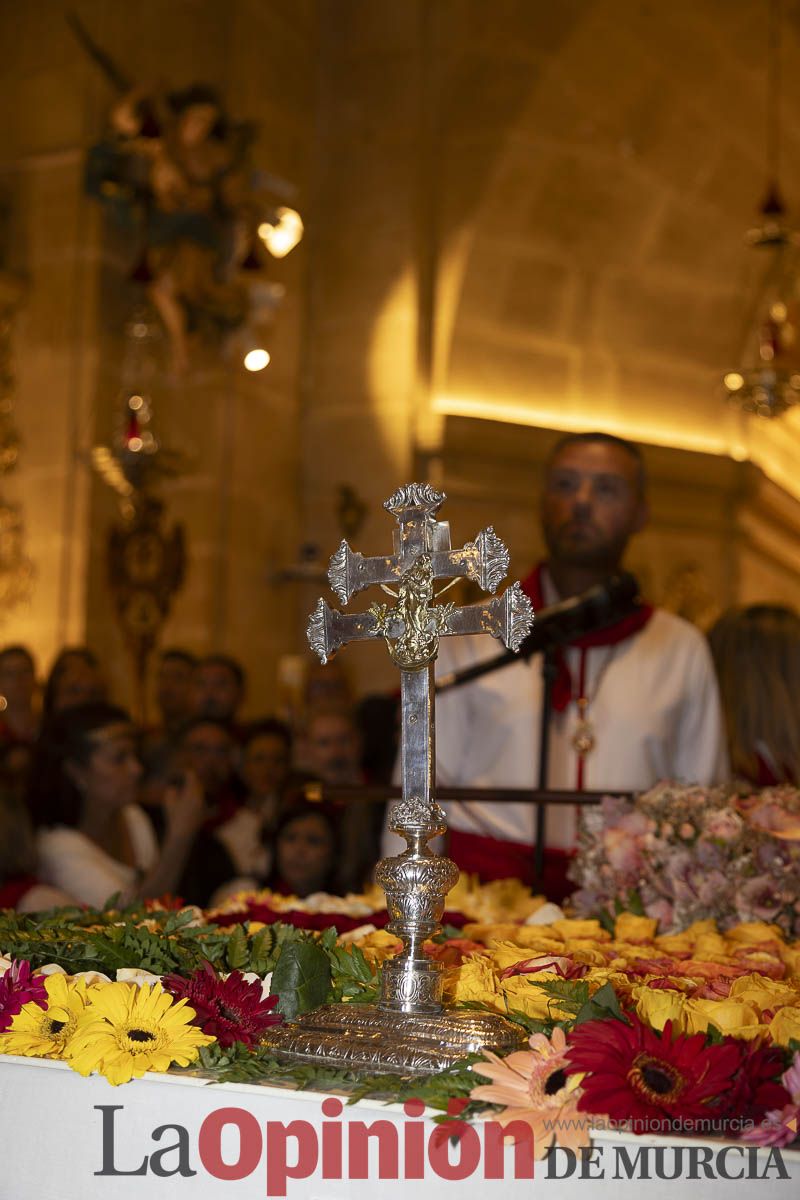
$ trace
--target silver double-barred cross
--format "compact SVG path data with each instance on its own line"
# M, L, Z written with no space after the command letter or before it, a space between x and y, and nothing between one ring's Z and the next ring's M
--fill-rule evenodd
M350 1004L323 1007L295 1024L271 1032L268 1040L282 1057L369 1068L421 1072L439 1070L484 1047L507 1051L519 1044L519 1030L497 1015L443 1010L441 965L424 954L423 943L439 931L446 896L459 877L456 865L432 852L427 843L446 829L444 812L434 799L434 754L433 667L441 637L459 634L490 634L515 652L532 626L533 610L518 581L500 596L467 607L435 602L459 577L471 580L492 594L508 572L509 552L490 526L459 549L451 549L449 523L435 519L446 496L427 485L414 483L399 488L384 506L397 519L392 555L365 557L343 541L330 561L329 580L342 605L367 586L380 585L396 602L371 605L365 613L344 614L320 599L308 623L308 641L323 663L348 642L383 638L401 674L401 728L402 800L391 809L390 827L407 841L405 852L379 862L375 878L386 894L390 930L402 939L402 954L384 963L379 1006ZM436 580L451 581L436 592Z

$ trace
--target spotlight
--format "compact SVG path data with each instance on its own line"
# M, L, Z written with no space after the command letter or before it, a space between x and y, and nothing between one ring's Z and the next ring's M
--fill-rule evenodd
M243 364L248 371L253 372L258 372L266 368L270 361L270 353L265 349L257 347L251 349L246 352L243 358Z

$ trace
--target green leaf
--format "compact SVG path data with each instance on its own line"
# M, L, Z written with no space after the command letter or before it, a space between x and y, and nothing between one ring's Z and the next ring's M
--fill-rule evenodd
M574 1022L575 1026L591 1020L614 1018L624 1023L629 1024L619 1005L618 999L611 984L606 983L580 1008Z
M442 928L440 933L435 936L432 941L438 944L451 940L463 938L463 930L450 924L445 924Z
M530 986L541 988L550 1000L556 1002L559 1008L569 1013L574 1018L589 1000L589 985L583 981L577 980L559 980L529 980Z
M242 971L246 969L249 958L247 936L242 926L238 924L229 936L226 957L230 969Z
M525 1029L528 1034L543 1033L549 1036L552 1032L554 1025L553 1021L545 1021L531 1017L519 1010L511 1009L507 1009L505 1016L509 1020Z
M373 975L371 968L360 948L355 946L347 947L333 945L327 952L331 968L331 989L328 999L332 1002L338 1002L345 998L354 999L367 1003L372 1002L376 999L380 985L380 975Z
M330 926L323 931L320 938L320 945L327 951L332 951L336 949L337 941L337 932L334 926Z
M288 1020L292 1020L303 1013L321 1005L326 999L331 981L331 968L328 955L318 943L297 941L284 946L273 973L271 991L279 995L278 1009Z
M615 930L615 918L605 907L594 914L602 927L613 937Z
M263 977L273 966L273 953L275 938L272 927L265 926L253 936L250 946L249 966L252 971Z

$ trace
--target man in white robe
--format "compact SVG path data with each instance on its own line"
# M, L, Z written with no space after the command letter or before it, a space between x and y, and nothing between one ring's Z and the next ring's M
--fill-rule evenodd
M572 790L645 790L662 778L709 784L724 780L728 771L717 685L705 638L694 626L670 613L642 606L633 617L568 648L561 656L550 739L547 787ZM576 596L618 572L629 538L644 527L648 517L643 464L636 446L604 434L568 435L557 444L547 464L541 515L549 559L524 584L537 607ZM437 785L530 788L537 786L542 690L540 654L438 696L436 704ZM491 879L512 873L531 878L536 809L530 804L446 803L451 835L450 854L461 867ZM566 891L566 859L576 840L577 807L548 808L546 830L550 892ZM446 674L498 653L491 639L443 638L436 674Z

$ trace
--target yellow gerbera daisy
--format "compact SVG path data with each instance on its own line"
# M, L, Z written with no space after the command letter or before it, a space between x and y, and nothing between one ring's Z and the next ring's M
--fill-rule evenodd
M92 996L64 1055L74 1069L84 1076L98 1070L115 1086L151 1070L163 1072L174 1062L184 1067L198 1057L199 1048L215 1041L190 1023L196 1014L184 1000L176 1002L159 984L139 987L126 983L111 983Z
M10 1027L0 1037L0 1052L17 1055L62 1058L65 1048L76 1029L79 1019L85 1010L87 1002L87 990L84 980L71 981L64 974L52 974L45 979L48 1004L44 1009L34 1002L25 1003L21 1010L13 1019Z

